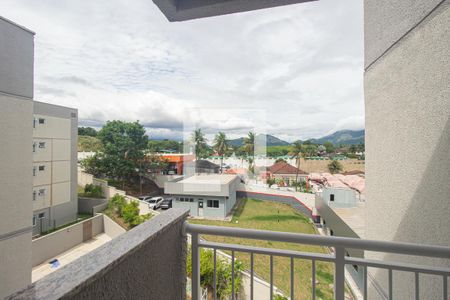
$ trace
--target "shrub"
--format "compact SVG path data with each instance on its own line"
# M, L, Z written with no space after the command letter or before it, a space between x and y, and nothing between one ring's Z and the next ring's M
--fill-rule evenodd
M217 256L216 264L217 288L216 286L217 299L229 299L232 293L231 281L232 273L232 268L230 263L222 257ZM200 249L200 276L201 286L210 290L213 290L213 274L214 270L213 251L205 249ZM242 288L242 276L241 272L243 269L243 263L235 259L234 265L235 285L235 293L238 295ZM192 276L191 254L187 256L187 272L189 276Z
M109 204L108 203L108 208L112 209L118 216L122 217L122 213L125 206L127 205L125 197L118 194L117 194L111 198Z
M84 196L88 197L99 198L103 197L103 191L101 187L102 186L99 186L91 184L86 184L84 188Z
M267 183L269 188L276 183L276 182L275 178L270 178L270 177L266 179L266 183Z
M131 225L135 220L135 219L139 217L139 203L136 201L132 201L128 203L123 207L122 216L125 222Z

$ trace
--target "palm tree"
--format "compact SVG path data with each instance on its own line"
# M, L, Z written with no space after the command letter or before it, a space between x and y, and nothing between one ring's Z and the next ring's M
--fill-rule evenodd
M195 150L196 158L197 159L201 157L202 153L206 146L206 139L200 128L198 129L196 129L193 134L192 139L195 146Z
M247 154L247 155L252 157L250 158L249 156L249 171L253 173L254 173L254 169L255 153L255 138L256 136L254 132L250 131L248 134L248 136L244 138L244 150Z
M338 173L341 171L342 171L342 166L340 162L336 160L332 160L328 165L329 172L333 174Z
M296 177L295 181L297 184L298 180L298 176L300 167L300 161L303 156L303 159L306 155L305 149L300 141L297 141L293 143L293 147L291 152L292 158L295 158L297 163Z
M221 132L217 133L214 139L214 146L213 146L215 150L220 157L220 173L222 173L223 163L223 157L228 147L226 136L224 132Z

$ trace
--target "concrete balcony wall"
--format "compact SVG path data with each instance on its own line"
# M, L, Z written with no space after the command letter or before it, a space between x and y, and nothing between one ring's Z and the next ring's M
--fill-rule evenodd
M412 1L408 0L394 1L365 0L365 47L366 51L365 92L366 126L366 203L367 217L366 238L393 241L398 241L449 246L450 208L449 202L450 188L448 181L450 174L449 148L450 144L450 79L449 75L450 61L450 1ZM414 299L414 274L394 273L395 287L393 293L394 299ZM440 299L442 295L442 278L424 275L420 282L420 299ZM403 258L398 259L449 267L449 261L427 258ZM387 273L375 270L372 274L377 284L387 293ZM385 255L377 253L368 253L366 257L389 260L396 259L394 255ZM378 299L374 288L368 298Z
M146 299L185 299L186 293L186 256L187 252L186 239L182 232L183 224L188 214L187 210L170 209L120 236L34 283L27 288L7 298L8 299Z

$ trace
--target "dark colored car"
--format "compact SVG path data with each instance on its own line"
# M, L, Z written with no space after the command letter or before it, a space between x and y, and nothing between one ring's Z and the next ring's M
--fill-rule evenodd
M172 199L164 199L161 203L160 208L163 209L167 209L172 208Z

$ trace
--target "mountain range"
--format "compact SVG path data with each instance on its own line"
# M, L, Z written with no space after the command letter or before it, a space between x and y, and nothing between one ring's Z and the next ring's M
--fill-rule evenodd
M272 135L266 134L259 134L255 136L256 142L256 144L263 142L264 138L266 139L266 145L269 146L281 146L290 145L290 143L282 140ZM228 141L228 144L234 147L240 147L244 145L244 137L240 137L242 138L233 139Z
M365 130L341 130L331 134L318 139L310 139L309 141L315 144L322 144L328 141L336 145L343 144L351 145L360 144L365 142Z
M357 144L364 143L365 135L365 130L341 130L335 132L331 134L320 138L314 139L309 139L310 142L316 144L322 144L328 141L336 145L343 144ZM256 143L257 143L265 138L267 146L284 146L292 144L280 139L275 136L267 134L258 134L256 137ZM238 147L243 146L245 137L234 139L228 141L230 146Z

